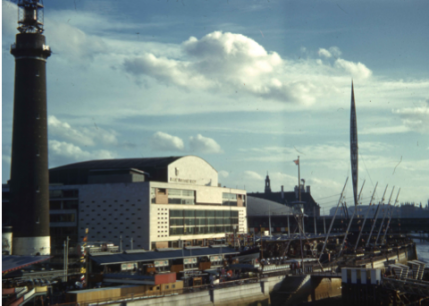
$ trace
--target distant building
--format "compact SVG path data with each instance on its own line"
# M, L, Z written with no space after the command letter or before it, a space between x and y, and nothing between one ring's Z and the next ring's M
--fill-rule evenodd
M204 160L195 156L146 158L102 160L95 160L66 165L49 170L50 182L50 218L51 238L53 247L62 248L62 243L66 236L70 236L72 246L86 237L92 241L110 241L117 245L122 244L124 249L137 248L151 249L171 247L178 247L182 245L209 245L213 240L225 238L225 233L231 233L235 230L239 233L247 233L246 191L238 189L225 188L218 186L218 175L216 170ZM7 224L11 212L8 208L9 189L7 185L3 185L3 224Z
M282 204L291 207L293 206L292 202L298 201L299 197L299 190L296 185L293 192L285 192L283 186L281 186L281 192L272 192L268 173L265 180L265 193L246 193L250 196L258 198L264 199ZM300 184L301 190L301 201L305 202L304 207L304 213L309 216L314 216L315 213L317 217L320 216L320 205L317 204L311 195L310 190L310 186L305 186L304 184Z
M392 212L392 218L429 218L429 210L420 206L414 205L414 203L403 203L398 206L393 207ZM374 204L370 206L366 205L357 205L357 212L355 217L360 218L364 218L367 213L367 218L374 218L378 204ZM380 211L377 218L382 218L389 205L385 204L380 206ZM337 212L337 216L345 216L344 208L340 206ZM347 207L348 214L350 217L353 213L355 208L354 205ZM332 217L335 213L336 207L332 207L330 210L330 214Z

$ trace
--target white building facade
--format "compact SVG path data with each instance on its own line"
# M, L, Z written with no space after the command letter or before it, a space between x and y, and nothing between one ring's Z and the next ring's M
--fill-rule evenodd
M57 185L63 181L62 185L51 186L51 190L63 190L72 189L77 191L78 205L75 218L77 226L77 237L80 241L85 237L91 241L109 241L119 245L124 249L138 248L149 249L173 247L179 247L183 245L207 245L225 237L225 233L247 233L246 193L244 190L219 187L217 171L203 159L195 156L183 156L163 160L157 159L150 163L149 159L143 159L147 165L139 164L139 159L105 161L94 161L65 166L51 170ZM152 180L152 178L163 178L163 181ZM67 180L72 181L73 184L67 184Z

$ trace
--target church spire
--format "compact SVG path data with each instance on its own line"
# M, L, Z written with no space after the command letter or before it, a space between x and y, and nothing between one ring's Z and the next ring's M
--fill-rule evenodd
M270 179L267 171L267 175L265 181L265 193L271 193L270 180Z

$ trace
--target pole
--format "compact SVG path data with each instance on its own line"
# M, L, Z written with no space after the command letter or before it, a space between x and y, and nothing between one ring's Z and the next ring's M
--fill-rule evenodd
M346 239L353 219L356 211L356 209L354 209L352 216L350 219L345 235L341 246L340 249L338 256L339 257L341 256L343 248L345 244Z
M323 218L324 232L325 235L326 233L326 224L325 215Z
M68 259L69 247L69 243L70 239L68 235L67 237L66 242L66 264L65 268L66 274L66 284L68 281Z
M383 215L382 222L381 222L379 230L377 236L375 244L376 246L380 235L383 224L388 210L390 206L390 204L394 189L395 189L395 185L392 190L391 195L390 195L388 203Z
M288 215L287 216L288 231L288 236L290 239L290 218L289 220L290 216Z
M393 212L393 210L396 205L398 201L399 194L401 189L399 189L398 192L394 205L391 208L391 209L389 213L389 217L388 222L386 226L386 228L382 241L385 241L385 239L390 223Z
M360 238L365 225L366 220L369 213L370 207L372 203L374 197L378 184L378 182L377 182L372 195L367 212L366 212L362 226L358 236L354 250L355 252L358 246Z
M300 164L299 155L298 158L298 191L299 199L297 200L301 201L301 195L300 180Z
M349 223L342 242L338 256L339 258L341 255L346 241L352 222L355 214L356 214L358 202L360 201L361 193L363 189L363 187L365 183L365 181L364 181L358 196L357 201L355 204L354 208L353 213L349 221Z
M302 212L302 235L306 236L305 235L305 229L304 216L304 212Z
M66 280L66 242L65 240L63 244L64 248L63 264L63 266L64 280Z
M270 204L269 207L269 234L271 238L271 221L270 208Z
M133 249L133 239L132 237L130 241L131 249L132 251Z
M388 185L387 185L383 194L383 196L381 202L379 202L379 204L375 214L374 219L369 236L367 240L366 246L368 248L371 237L373 231L377 221L377 218L379 213L380 203L381 205L384 201L385 194L387 190Z
M343 194L348 181L348 176L346 180L346 181L340 196L333 218L332 218L330 226L328 232L327 236L325 238L324 244L321 251L321 256L320 254L319 260L320 260L326 246L327 241L333 225L334 223L335 217L338 210L338 208L341 202L342 197L343 199Z

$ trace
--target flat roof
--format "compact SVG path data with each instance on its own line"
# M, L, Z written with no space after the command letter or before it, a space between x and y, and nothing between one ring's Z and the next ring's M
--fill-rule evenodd
M112 253L104 255L90 256L93 261L100 265L106 265L126 263L141 262L147 262L157 260L166 260L183 258L196 257L219 255L228 255L239 254L239 251L237 251L233 248L227 247L218 248L214 248L206 247L208 248L190 249L181 249L169 251L164 251L160 252L156 251L150 251L142 253L133 253L129 254L121 253Z

